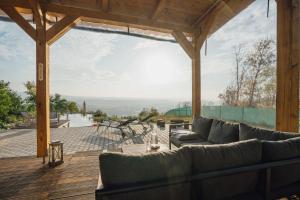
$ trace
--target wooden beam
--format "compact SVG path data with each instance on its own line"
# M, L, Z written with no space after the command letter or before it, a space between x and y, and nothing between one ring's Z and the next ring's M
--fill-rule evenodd
M34 40L36 39L36 34L35 30L13 7L1 7L2 10L16 23Z
M34 15L34 20L38 27L39 26L43 26L43 22L42 17L43 19L43 15L39 2L39 0L28 0L28 1L30 4L32 8L32 11Z
M65 16L65 17L52 26L48 31L47 29L46 36L46 40L49 45L50 45L53 43L61 37L77 23L80 19L78 16Z
M158 0L157 3L157 4L153 13L150 18L151 19L156 19L161 12L164 8L166 1L167 0Z
M200 15L194 23L193 26L195 28L200 28L198 27L202 25L201 24L204 18L208 16L217 6L217 4L218 6L220 2L224 0L216 0L207 10L206 12Z
M276 129L280 131L284 131L299 132L299 85L300 45L300 0L277 0L277 85L276 108Z
M226 8L227 5L226 4L223 0L219 1L216 2L218 3L213 4L213 5L205 15L200 17L193 26L195 29L195 34L197 38L198 46L202 46L206 39L207 39L213 25L215 21L216 17L222 10L222 9Z
M182 32L178 31L173 31L172 34L175 39L181 46L192 60L193 56L194 58L193 52L194 54L194 49L190 41L188 41L186 37Z
M46 23L44 23L44 26L37 28L36 52L36 85L37 89L36 93L37 117L37 157L45 157L47 154L48 145L50 141L50 117L49 113L50 109L49 92L49 46L46 41Z
M101 7L102 11L107 12L109 11L109 0L101 0Z

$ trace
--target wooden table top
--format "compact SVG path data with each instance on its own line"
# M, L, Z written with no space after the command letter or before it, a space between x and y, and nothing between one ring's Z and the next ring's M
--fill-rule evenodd
M160 142L160 148L156 150L152 150L148 152L147 151L147 144L145 143L143 144L136 144L124 145L122 146L122 150L120 150L124 153L131 154L143 154L157 152L165 151L169 151L168 145L166 144L161 144Z

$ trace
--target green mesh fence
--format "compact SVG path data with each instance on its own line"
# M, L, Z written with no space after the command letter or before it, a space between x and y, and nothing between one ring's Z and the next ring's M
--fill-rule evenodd
M258 108L242 107L220 106L202 106L201 111L202 116L206 117L219 119L229 121L242 122L263 127L274 128L276 119L275 121L276 116L275 109L269 108ZM191 116L192 112L191 107L185 107L181 108L178 108L170 110L165 114L168 116Z

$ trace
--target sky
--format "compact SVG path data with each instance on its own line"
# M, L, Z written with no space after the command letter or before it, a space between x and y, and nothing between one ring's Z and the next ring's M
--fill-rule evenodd
M68 96L105 97L126 97L160 99L171 99L191 101L191 61L179 44L166 42L161 42L122 35L98 33L72 29L50 47L50 94L57 93ZM252 45L260 39L271 38L276 39L276 1L270 1L270 14L268 19L266 15L267 7L267 0L256 0L255 2L216 32L207 41L207 55L204 55L204 47L201 51L201 61L202 101L219 101L218 96L233 81L234 65L233 47L241 43L250 49ZM0 21L0 80L10 81L12 89L21 92L25 90L24 83L29 80L35 80L35 42L20 28L16 24Z

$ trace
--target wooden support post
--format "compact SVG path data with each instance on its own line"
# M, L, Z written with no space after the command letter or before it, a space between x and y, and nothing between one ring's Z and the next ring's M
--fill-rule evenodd
M46 23L43 24L45 25L36 27L36 39L37 37L36 44L36 85L37 89L36 93L37 119L37 157L45 157L47 154L48 145L50 141L50 125L49 106L50 108L49 101L49 47L46 41Z
M203 38L201 34L199 37L199 34L195 34L191 43L182 32L173 30L172 34L176 40L181 46L185 51L192 61L192 115L193 117L197 117L201 115L201 69L200 52L203 42L201 42Z
M193 117L197 117L201 115L201 64L200 53L201 47L200 43L198 43L196 38L194 38L193 45L194 46L193 50L194 50L192 61L192 115Z
M299 85L300 45L300 7L300 0L277 0L277 86L276 109L276 129L282 131L298 132L299 122Z

